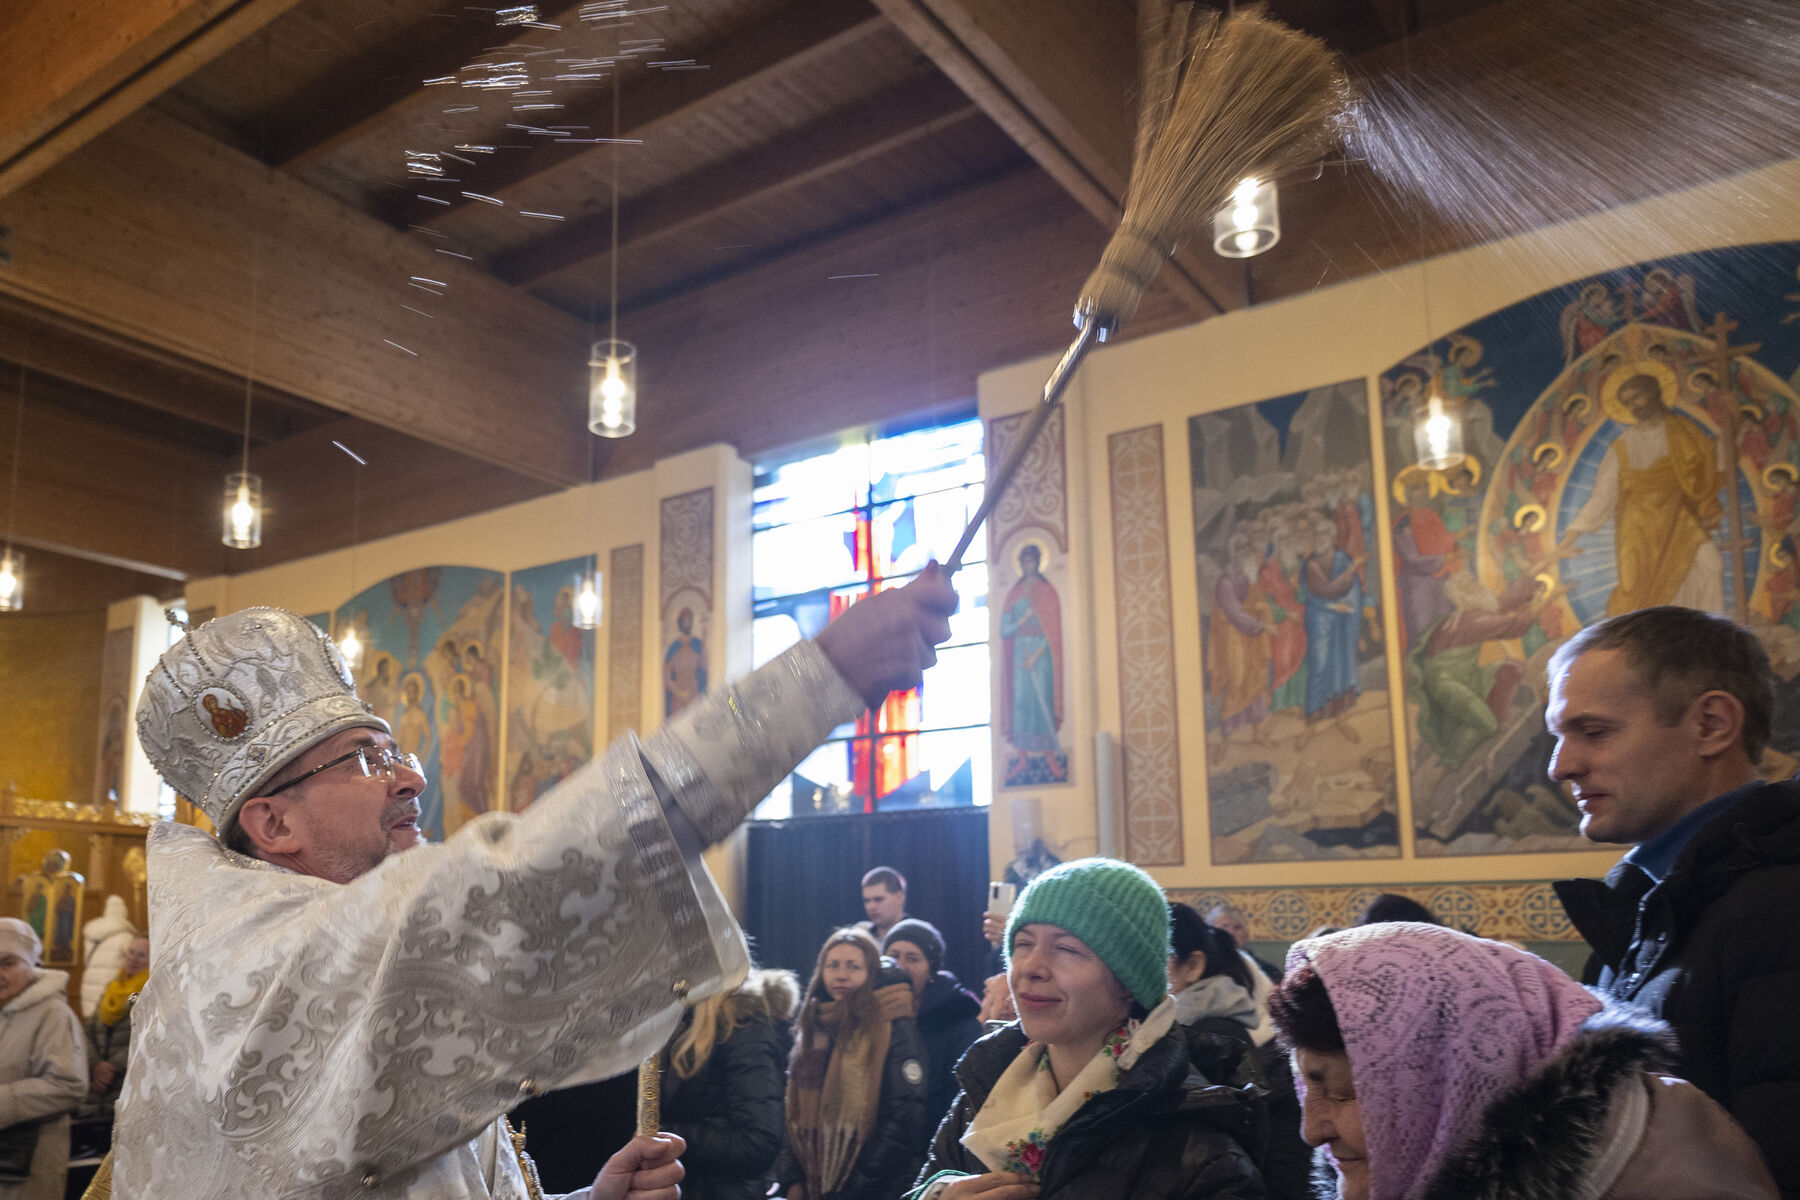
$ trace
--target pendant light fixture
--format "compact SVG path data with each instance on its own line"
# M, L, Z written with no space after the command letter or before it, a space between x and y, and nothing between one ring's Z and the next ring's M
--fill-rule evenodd
M572 624L577 630L595 630L600 626L603 607L602 588L602 578L597 558L593 569L584 571L578 576L572 605Z
M1436 352L1435 325L1432 315L1428 264L1421 263L1419 268L1427 338L1425 360L1428 371L1423 397L1417 402L1412 416L1415 457L1419 466L1428 472L1449 470L1464 462L1464 404L1462 395L1447 396L1444 384L1445 369Z
M261 230L252 230L252 287L249 312L250 330L245 373L244 426L240 470L226 474L221 519L221 542L230 549L255 549L261 545L263 528L263 499L261 478L249 471L253 385L259 341ZM266 35L263 40L263 59L262 76L266 83L269 77L269 42ZM266 156L267 140L266 126L259 137L262 153Z
M1247 178L1240 182L1226 205L1215 214L1213 226L1215 252L1229 258L1247 258L1270 250L1280 239L1280 224L1277 187L1274 182Z
M333 443L354 462L353 481L352 543L350 551L351 603L357 597L357 557L360 539L360 490L361 470L367 461L334 438ZM338 648L353 675L360 667L365 649L356 631L354 613L351 614L347 628L338 640Z
M589 431L599 436L620 439L636 431L637 379L636 347L618 337L619 186L618 182L620 93L623 58L616 49L613 64L613 101L611 153L610 323L609 338L592 343L589 362Z
M13 541L16 529L18 475L22 458L22 437L25 403L26 367L21 364L19 371L18 398L12 452L10 491L6 542L0 556L0 612L18 611L23 607L25 555L15 547Z
M245 377L244 426L240 471L228 473L225 477L221 540L226 547L237 549L255 549L261 545L263 525L263 498L261 477L249 471L249 460L253 395L253 374L255 365L257 285L253 281L251 343L250 358Z

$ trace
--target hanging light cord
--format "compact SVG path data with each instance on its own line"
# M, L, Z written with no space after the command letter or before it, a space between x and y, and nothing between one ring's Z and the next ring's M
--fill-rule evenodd
M19 470L22 457L22 434L25 408L26 366L21 364L19 370L18 396L15 423L15 435L13 439L7 534L8 547L16 534L17 493Z
M253 257L250 336L245 378L242 459L241 473L248 476L252 421L253 382L256 369L259 331L260 261L261 244L259 236L253 234Z
M615 48L611 137L611 252L609 256L610 282L610 352L617 353L619 210L619 185L618 174L620 149L619 138L620 127L621 87L623 60L618 53L622 42L616 42Z

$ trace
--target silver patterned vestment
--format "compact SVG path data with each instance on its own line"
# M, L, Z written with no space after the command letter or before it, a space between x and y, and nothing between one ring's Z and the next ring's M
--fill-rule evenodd
M155 968L134 1012L134 1037L115 1141L114 1195L122 1200L370 1196L468 1200L524 1196L515 1161L494 1135L498 1117L529 1094L619 1075L657 1051L677 1025L683 991L700 997L740 980L749 960L741 935L697 855L702 845L723 838L794 764L865 706L814 644L804 642L737 685L702 699L641 744L629 734L521 814L484 814L445 842L396 854L348 885L299 874L233 854L201 830L166 823L150 833L148 894Z

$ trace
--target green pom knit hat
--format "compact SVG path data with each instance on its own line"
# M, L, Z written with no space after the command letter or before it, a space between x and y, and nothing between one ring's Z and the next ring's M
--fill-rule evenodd
M1170 915L1163 891L1150 876L1133 864L1099 857L1064 862L1037 877L1017 900L1009 917L1002 949L1009 973L1015 932L1024 925L1039 923L1057 926L1080 938L1145 1009L1154 1009L1166 997Z

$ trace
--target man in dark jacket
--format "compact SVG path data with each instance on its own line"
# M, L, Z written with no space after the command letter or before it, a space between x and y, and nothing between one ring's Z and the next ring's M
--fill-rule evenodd
M1754 770L1771 733L1774 681L1767 656L1753 635L1725 619L1683 608L1660 607L1614 617L1580 632L1552 656L1546 722L1556 741L1551 778L1572 785L1584 836L1593 841L1634 846L1604 880L1564 880L1556 889L1573 923L1593 949L1587 981L1670 1022L1680 1042L1679 1072L1724 1105L1758 1143L1785 1198L1800 1199L1800 1031L1788 1008L1800 990L1800 784L1763 784Z

